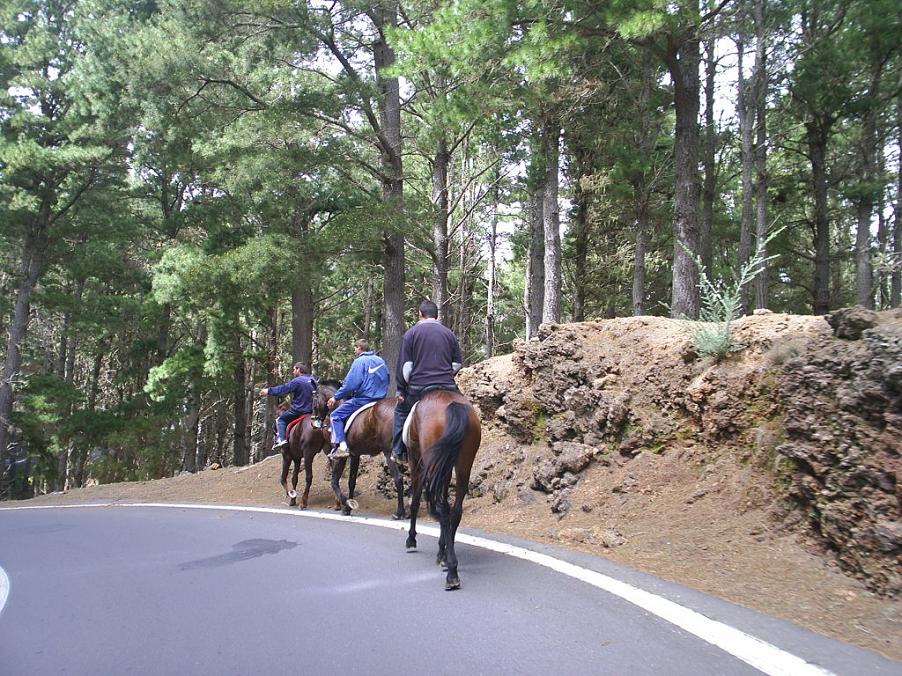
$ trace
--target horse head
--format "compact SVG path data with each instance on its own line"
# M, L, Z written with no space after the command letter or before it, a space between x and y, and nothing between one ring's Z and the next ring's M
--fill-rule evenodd
M313 412L316 417L323 418L327 417L329 413L327 402L341 386L341 381L337 380L327 380L319 381L315 395L313 405Z

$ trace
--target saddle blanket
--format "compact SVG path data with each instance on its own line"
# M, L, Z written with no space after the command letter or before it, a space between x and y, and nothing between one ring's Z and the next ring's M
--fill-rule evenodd
M363 406L355 411L351 415L348 419L345 425L345 434L349 431L354 420L364 411L375 406L379 400L378 400L367 403Z
M290 435L292 428L297 424L310 415L309 413L305 413L296 418L290 422L288 424L286 428L286 439Z
M410 448L410 436L409 432L411 423L413 419L415 411L420 402L417 400L411 408L409 413L404 423L402 431L402 440L406 448Z

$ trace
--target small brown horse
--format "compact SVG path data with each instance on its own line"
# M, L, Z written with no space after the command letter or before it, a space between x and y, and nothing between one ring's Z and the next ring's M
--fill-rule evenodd
M461 520L464 499L469 487L470 472L481 441L481 423L476 411L465 397L456 391L434 390L423 395L411 416L408 448L412 481L411 493L412 497L409 533L406 544L408 551L416 549L416 521L423 486L427 492L427 498L436 511L440 525L440 533L437 563L447 567L445 590L459 589L458 563L454 545L457 530ZM455 476L455 499L453 507L448 504L452 470Z
M326 424L320 429L313 427L313 416L308 415L292 427L289 434L289 443L282 451L282 470L280 482L292 506L297 506L297 487L301 461L303 458L305 473L305 488L301 501L301 509L307 508L313 476L312 467L313 458L322 450L328 450L329 433ZM326 402L338 386L332 381L325 381L318 386L314 396L314 415L323 418L327 413ZM287 479L292 462L294 467L291 480L293 487L289 491Z
M344 515L350 515L357 503L353 500L360 460L362 455L375 456L382 454L394 481L397 497L397 506L393 519L405 519L403 481L399 468L391 456L393 415L396 402L395 398L385 398L377 401L376 405L360 413L346 432L346 439L350 455L346 458L340 458L334 461L331 485ZM348 459L350 463L348 483L348 496L343 495L339 482Z

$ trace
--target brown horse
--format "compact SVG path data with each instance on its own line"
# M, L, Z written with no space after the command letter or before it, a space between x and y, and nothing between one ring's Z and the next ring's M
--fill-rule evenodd
M433 390L424 395L411 415L408 448L412 481L411 493L412 497L409 533L406 544L408 551L416 549L416 521L423 486L427 492L427 498L436 511L440 525L440 533L437 563L447 567L445 590L460 588L460 580L457 572L458 562L454 546L457 529L461 520L464 499L469 487L470 472L481 441L481 424L477 413L465 397L458 392L446 390ZM448 504L452 470L455 476L455 498L453 507Z
M346 431L346 439L350 453L349 458L341 458L334 461L331 484L337 500L344 515L350 515L352 510L357 508L356 501L353 500L361 455L376 456L381 453L394 481L397 497L397 506L393 519L405 519L403 482L399 468L391 456L392 436L392 425L396 399L386 398L377 401L376 405L360 413ZM339 482L348 459L350 460L347 498L342 492Z
M305 488L301 501L301 509L307 508L313 475L312 468L313 459L319 451L328 450L329 434L327 424L320 429L313 427L313 416L307 415L292 427L289 434L289 443L282 451L282 470L280 482L292 506L297 506L297 487L301 459L304 463L305 475ZM324 381L317 388L314 397L314 415L323 418L327 413L326 402L338 386L334 381ZM293 462L292 487L289 491L287 479L290 467Z

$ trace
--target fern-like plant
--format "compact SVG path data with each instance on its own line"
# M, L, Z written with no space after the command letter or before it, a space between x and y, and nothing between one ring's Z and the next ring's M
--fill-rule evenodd
M731 330L731 323L742 315L741 298L741 290L764 270L767 262L778 256L765 256L767 244L784 229L780 228L767 236L763 242L759 242L754 255L743 265L738 274L727 280L720 278L712 281L699 256L687 250L694 260L699 270L699 286L701 305L698 320L683 319L686 328L689 333L696 351L700 354L713 357L717 362L729 354L742 349L744 345L736 342L733 338Z

